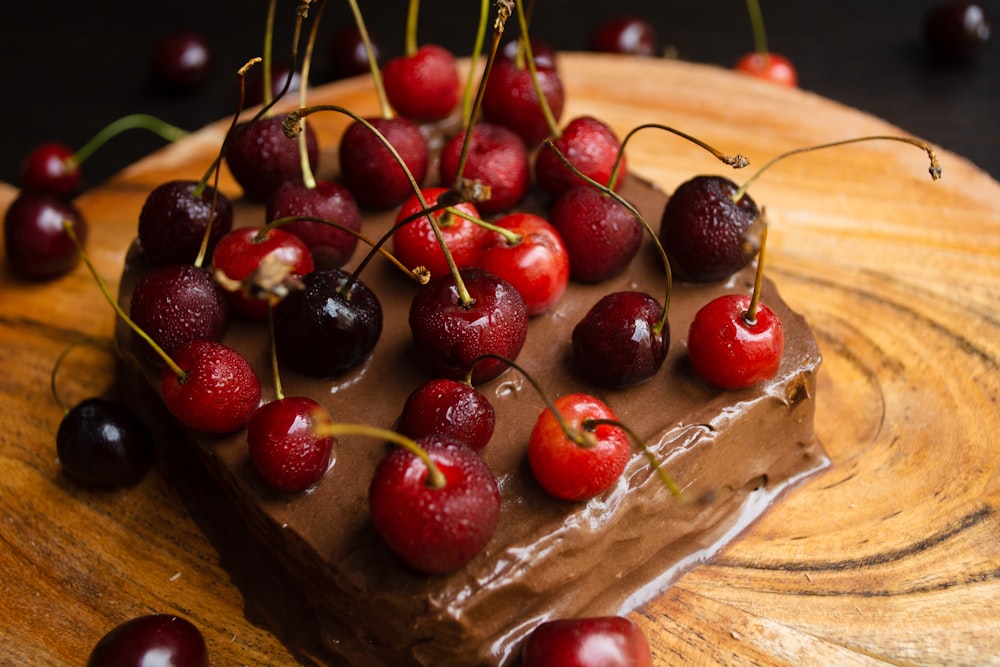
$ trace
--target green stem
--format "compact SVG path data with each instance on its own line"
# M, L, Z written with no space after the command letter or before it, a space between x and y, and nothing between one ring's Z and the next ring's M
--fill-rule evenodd
M262 99L265 107L270 107L272 100L272 71L271 71L273 60L273 34L275 22L276 8L277 0L270 0L268 4L268 9L265 24L265 32L263 46Z
M764 271L763 271L768 227L763 209L758 219L761 229L754 285L751 300L746 311L743 315L744 320L748 325L752 325L756 324L757 314L763 282Z
M558 138L562 134L545 95L541 87L531 47L528 29L528 22L523 7L523 0L516 0L515 4L517 12L520 30L520 44L524 50L526 64L529 70L539 102L540 107L553 136Z
M427 485L433 489L442 489L448 484L445 476L423 448L413 440L392 430L360 424L336 423L330 422L324 414L316 425L315 432L320 437L362 436L387 440L402 447L420 459L428 469L428 476Z
M275 396L277 400L282 400L284 396L280 375L279 368L276 345L274 316L272 304L267 303L267 320L270 344L270 360L275 391Z
M77 166L83 162L110 139L126 130L133 129L143 129L151 131L167 141L172 142L180 140L188 135L187 131L169 124L154 116L142 113L138 113L125 116L114 121L101 130L89 141L66 160L66 167Z
M489 14L490 0L481 0L480 18L473 47L469 60L469 69L464 91L462 110L463 126L470 129L473 123L472 113L473 93L478 63L484 43ZM483 74L484 79L487 73Z
M640 437L628 426L616 420L606 419L585 419L582 424L584 428L592 431L601 425L614 426L622 429L643 451L657 475L675 498L681 496L682 491L676 483L662 467L654 454Z
M405 54L410 57L418 51L418 45L417 34L419 10L420 4L419 0L409 0L406 26L405 43Z
M69 412L69 408L65 404L59 397L57 389L57 375L60 368L66 357L73 350L77 347L83 344L89 344L100 347L110 353L114 354L114 346L112 342L107 340L100 340L90 337L86 337L70 344L59 354L54 364L50 377L50 390L55 402L64 415Z
M762 13L758 0L746 0L747 7L751 22L756 53L763 57L768 56L768 47L765 27Z
M354 17L357 28L367 51L369 66L378 100L380 105L382 117L388 119L393 117L393 111L386 94L380 70L362 14L356 0L349 0L349 4Z

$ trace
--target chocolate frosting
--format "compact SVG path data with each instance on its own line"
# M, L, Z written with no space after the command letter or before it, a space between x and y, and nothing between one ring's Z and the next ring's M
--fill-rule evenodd
M558 306L533 319L518 362L540 381L550 398L581 390L600 397L644 440L653 456L682 487L685 501L674 498L654 472L646 455L636 448L622 477L609 491L585 503L553 500L533 480L526 458L528 436L544 401L514 369L480 387L497 409L497 431L482 455L498 479L503 498L499 527L484 551L460 571L443 577L413 573L390 554L369 523L367 485L386 445L362 438L341 437L326 478L307 492L289 496L267 489L249 463L245 432L219 437L184 430L183 437L238 509L239 519L278 562L315 616L325 645L350 664L435 665L510 665L527 633L541 621L561 617L627 613L664 591L682 573L709 558L760 516L782 493L829 464L813 430L814 397L820 353L806 322L782 302L773 284L766 281L762 299L782 318L787 341L780 370L774 378L744 390L722 391L697 378L686 358L686 333L695 312L716 295L752 291L752 265L724 282L705 285L675 284L670 304L671 347L664 366L653 379L623 390L604 390L577 379L569 366L570 331L597 300L611 290L639 290L664 301L667 277L649 239L623 275L597 285L572 284ZM389 263L375 259L360 276L380 299L384 314L383 334L370 357L359 367L339 377L318 379L281 368L284 395L309 395L324 404L334 421L392 427L408 394L429 377L413 347L406 317L416 286ZM223 341L249 358L260 376L265 400L273 398L267 331L263 324L233 320ZM631 177L622 190L655 228L667 199L663 191ZM119 327L121 354L157 389L160 370L137 351L133 336ZM136 245L132 247L123 276L121 300L127 311L131 287L147 268ZM235 202L236 226L264 224L262 208L241 200ZM376 239L391 225L395 212L365 215L363 233Z

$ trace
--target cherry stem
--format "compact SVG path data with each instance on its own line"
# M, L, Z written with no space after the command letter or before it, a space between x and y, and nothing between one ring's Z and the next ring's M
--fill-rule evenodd
M268 9L265 21L265 31L263 45L263 61L264 69L262 75L262 99L265 107L270 107L272 100L272 75L271 68L273 60L273 34L275 22L276 8L277 0L270 0L268 4Z
M757 312L762 288L764 271L763 272L768 226L763 209L756 223L761 226L757 264L754 285L750 303L746 311L743 315L744 320L748 325L752 325L756 324L757 318Z
M312 28L308 37L301 67L301 83L299 91L299 106L304 107L307 102L307 95L310 67L321 16L325 4L325 0L317 0L317 13L313 20ZM314 189L316 185L316 180L309 160L307 136L305 132L305 121L301 120L303 130L298 136L298 144L302 174L304 186L308 189Z
M793 155L860 142L885 140L906 143L921 149L926 153L930 163L928 171L933 181L939 180L943 172L934 149L926 142L909 137L889 135L875 135L854 138L790 150L773 158L765 164L742 185L732 196L733 201L738 201L744 196L751 185L768 169L776 163L785 158Z
M640 224L651 239L664 267L666 279L666 290L663 309L660 318L654 328L654 333L659 336L667 325L672 292L672 272L668 256L657 234L646 221L643 215L629 202L610 187L598 182L580 171L568 159L555 145L549 137L543 142L545 146L554 152L563 164L569 168L574 174L613 199L627 210ZM616 178L612 176L612 181Z
M475 78L480 55L485 41L486 28L488 23L490 0L482 0L480 16L473 48L469 60L469 68L464 93L462 109L463 126L470 129L473 121L472 108L472 102L473 82ZM494 42L492 53L495 53L498 44ZM483 73L482 81L488 74L488 70Z
M277 354L275 333L274 312L272 305L268 302L266 305L267 309L267 320L270 344L270 360L272 368L272 374L274 382L275 396L277 400L283 399L284 395L281 381Z
M315 105L289 112L283 123L284 133L290 138L296 136L301 131L300 122L302 118L318 111L334 111L345 114L362 125L375 136L387 149L405 174L423 210L428 209L428 205L420 187L406 163L385 136L367 120L346 108L335 105ZM460 304L464 307L469 307L474 301L461 277L459 269L437 223L432 216L428 216L432 230L448 264L458 292Z
M406 26L405 43L405 54L410 57L417 52L418 48L417 32L420 4L419 0L409 0Z
M143 129L151 131L167 141L172 142L178 141L188 135L187 131L167 123L151 114L137 113L124 116L110 123L99 132L83 146L64 161L65 167L70 168L81 164L109 140L122 132L132 129Z
M751 22L756 53L763 57L768 56L768 47L765 27L762 12L758 0L747 0L746 4Z
M487 353L478 357L474 360L466 377L466 381L471 385L471 378L476 365L485 359L493 359L501 361L518 371L532 386L542 399L546 406L550 410L566 437L576 445L586 449L593 448L597 443L592 431L581 431L572 427L554 403L543 390L539 382L521 366L512 360L499 354Z
M625 431L632 441L636 443L646 456L656 474L674 497L682 496L682 490L672 478L663 468L643 439L638 436L633 429L618 420L606 419L585 419L582 423L583 428L593 432L598 426L604 425L618 427Z
M81 258L96 281L102 294L118 315L137 335L150 345L182 382L187 379L187 373L178 366L161 347L132 320L124 311L111 294L110 289L100 275L80 242L70 221L63 221L63 227L70 239L81 254Z
M732 156L724 153L703 141L678 129L666 125L655 123L645 123L632 128L623 138L618 155L616 159L608 185L613 188L618 176L621 162L627 143L640 131L646 129L659 129L673 134L691 142L710 153L721 162L735 169L745 168L750 162L746 157L738 153Z
M404 448L417 457L426 465L428 472L427 486L432 489L441 489L447 485L447 480L441 470L422 447L415 441L392 430L361 424L338 423L330 422L324 411L317 411L315 415L317 419L315 430L316 435L322 437L363 436L387 440Z
M393 118L393 111L386 94L380 70L376 59L371 40L358 4L357 0L349 0L349 4L355 20L356 26L367 51L369 66L378 100L380 105L382 117L388 119Z
M553 136L558 137L562 134L541 86L538 76L530 41L528 30L528 23L521 0L515 0L520 31L520 45L524 51L526 63L537 95L539 99L539 105Z
M58 356L53 366L50 376L50 390L55 402L64 415L69 412L69 409L63 401L59 397L57 389L57 375L65 359L72 350L81 345L86 344L90 344L100 348L112 354L114 353L114 346L110 340L100 340L90 337L84 338L70 343Z

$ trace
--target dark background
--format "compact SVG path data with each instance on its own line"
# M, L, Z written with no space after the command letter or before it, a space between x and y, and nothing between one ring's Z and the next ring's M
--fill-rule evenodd
M266 0L181 0L125 3L108 1L29 3L5 0L0 7L0 83L4 92L0 112L3 131L0 179L16 183L22 157L41 141L56 139L76 149L113 119L130 113L146 111L191 131L234 112L236 104L235 69L262 52ZM976 65L955 67L938 64L928 53L921 33L924 16L937 0L809 2L798 0L762 0L770 48L789 57L797 66L802 88L871 113L941 147L966 157L1000 179L1000 46L994 41ZM682 59L731 67L740 55L754 47L746 6L741 0L641 1L537 0L531 32L561 50L589 49L591 32L603 19L623 13L642 14L655 24L662 45ZM182 27L202 32L212 45L214 62L209 83L195 92L181 95L160 90L151 77L150 55L155 38ZM422 0L420 42L439 42L461 56L471 50L480 3L474 0ZM115 139L84 165L88 185L94 185L163 143L145 132L131 132ZM389 56L403 51L407 0L381 1L359 0L370 30ZM332 79L329 51L333 33L353 20L346 1L331 0L323 13L311 80L313 86ZM275 44L275 61L289 52L293 0L281 0ZM984 4L995 21L1000 19L1000 1L989 0Z

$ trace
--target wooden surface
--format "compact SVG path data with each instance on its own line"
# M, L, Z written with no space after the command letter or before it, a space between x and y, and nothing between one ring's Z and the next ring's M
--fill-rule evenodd
M647 632L659 664L1000 664L1000 541L998 455L1000 448L1000 185L957 155L940 150L944 179L931 182L923 153L908 145L882 141L795 156L769 170L750 191L770 214L769 270L787 301L811 321L825 356L818 395L817 428L834 464L776 507L740 541L635 614ZM48 389L52 364L67 344L83 336L110 337L114 319L83 266L51 283L24 284L4 269L0 298L0 540L0 665L78 665L104 631L131 616L153 612L183 613L204 629L214 665L289 664L293 660L275 637L245 618L243 597L220 566L218 557L158 468L133 489L97 493L80 490L60 474L53 439L61 415ZM732 153L742 152L755 166L788 149L862 135L900 133L880 120L804 92L777 88L710 67L666 61L635 61L567 54L561 62L568 92L567 119L582 112L597 115L621 132L648 121L671 125ZM91 224L90 252L103 275L114 285L146 191L170 177L200 178L225 126L219 124L159 153L77 200ZM669 134L646 131L629 144L630 165L669 191L692 175L725 171L705 152ZM110 387L115 361L96 348L80 347L70 355L57 380L63 400L70 403ZM351 81L313 91L310 101L339 103L364 113L376 110L367 82ZM328 147L338 138L344 120L332 113L313 117ZM3 207L15 191L0 188Z

